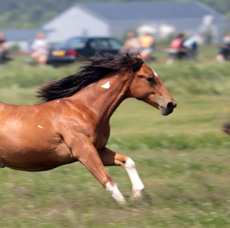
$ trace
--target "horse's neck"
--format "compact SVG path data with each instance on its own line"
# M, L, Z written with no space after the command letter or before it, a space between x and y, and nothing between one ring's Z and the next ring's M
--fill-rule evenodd
M97 82L90 85L85 88L78 94L84 101L84 102L88 108L92 110L96 113L98 120L98 122L105 122L109 120L113 113L122 101L126 98L127 92L128 89L131 82L131 76L124 72L123 74L114 74L108 77L106 77Z

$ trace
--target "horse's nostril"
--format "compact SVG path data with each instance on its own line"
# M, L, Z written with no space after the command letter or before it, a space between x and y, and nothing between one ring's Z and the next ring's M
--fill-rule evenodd
M170 102L167 104L167 108L169 109L173 109L178 105L174 102Z

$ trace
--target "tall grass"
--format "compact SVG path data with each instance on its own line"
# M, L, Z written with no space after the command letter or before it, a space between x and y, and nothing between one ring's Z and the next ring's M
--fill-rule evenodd
M229 76L229 71L230 63L218 64L213 62L200 64L199 63L180 61L182 62L175 63L174 66L169 66L161 64L150 63L149 65L155 69L170 89L174 92L183 93L188 92L197 94L212 93L217 94L221 93L228 92L230 87ZM48 81L58 79L73 73L77 71L81 64L80 63L66 67L56 69L48 66L41 68L26 65L20 62L14 62L4 66L0 66L1 71L0 74L0 88L20 87L23 88L35 87L40 85Z

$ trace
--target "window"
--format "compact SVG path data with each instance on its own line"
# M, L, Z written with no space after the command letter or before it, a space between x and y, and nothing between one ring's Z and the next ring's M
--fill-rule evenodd
M109 40L110 46L112 49L117 49L115 50L119 49L118 50L122 48L122 44L116 40L115 39L111 39Z
M70 39L66 42L68 47L71 48L75 49L76 48L81 48L85 47L86 39L84 38L73 38L71 39Z
M108 48L110 47L108 41L105 39L95 39L90 42L90 47L94 48L95 49Z

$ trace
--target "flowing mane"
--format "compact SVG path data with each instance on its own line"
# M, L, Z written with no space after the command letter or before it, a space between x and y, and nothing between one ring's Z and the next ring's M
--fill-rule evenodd
M95 82L101 79L110 73L118 71L122 69L132 68L135 71L139 70L143 63L142 59L138 58L134 58L138 61L134 64L130 64L128 61L126 56L116 55L117 56L106 54L108 55L92 57L94 58L85 59L88 63L80 68L80 70L76 73L65 77L59 80L54 81L50 82L46 85L41 87L37 92L37 97L41 99L41 102L44 102L66 97L70 97L71 96L90 84Z

